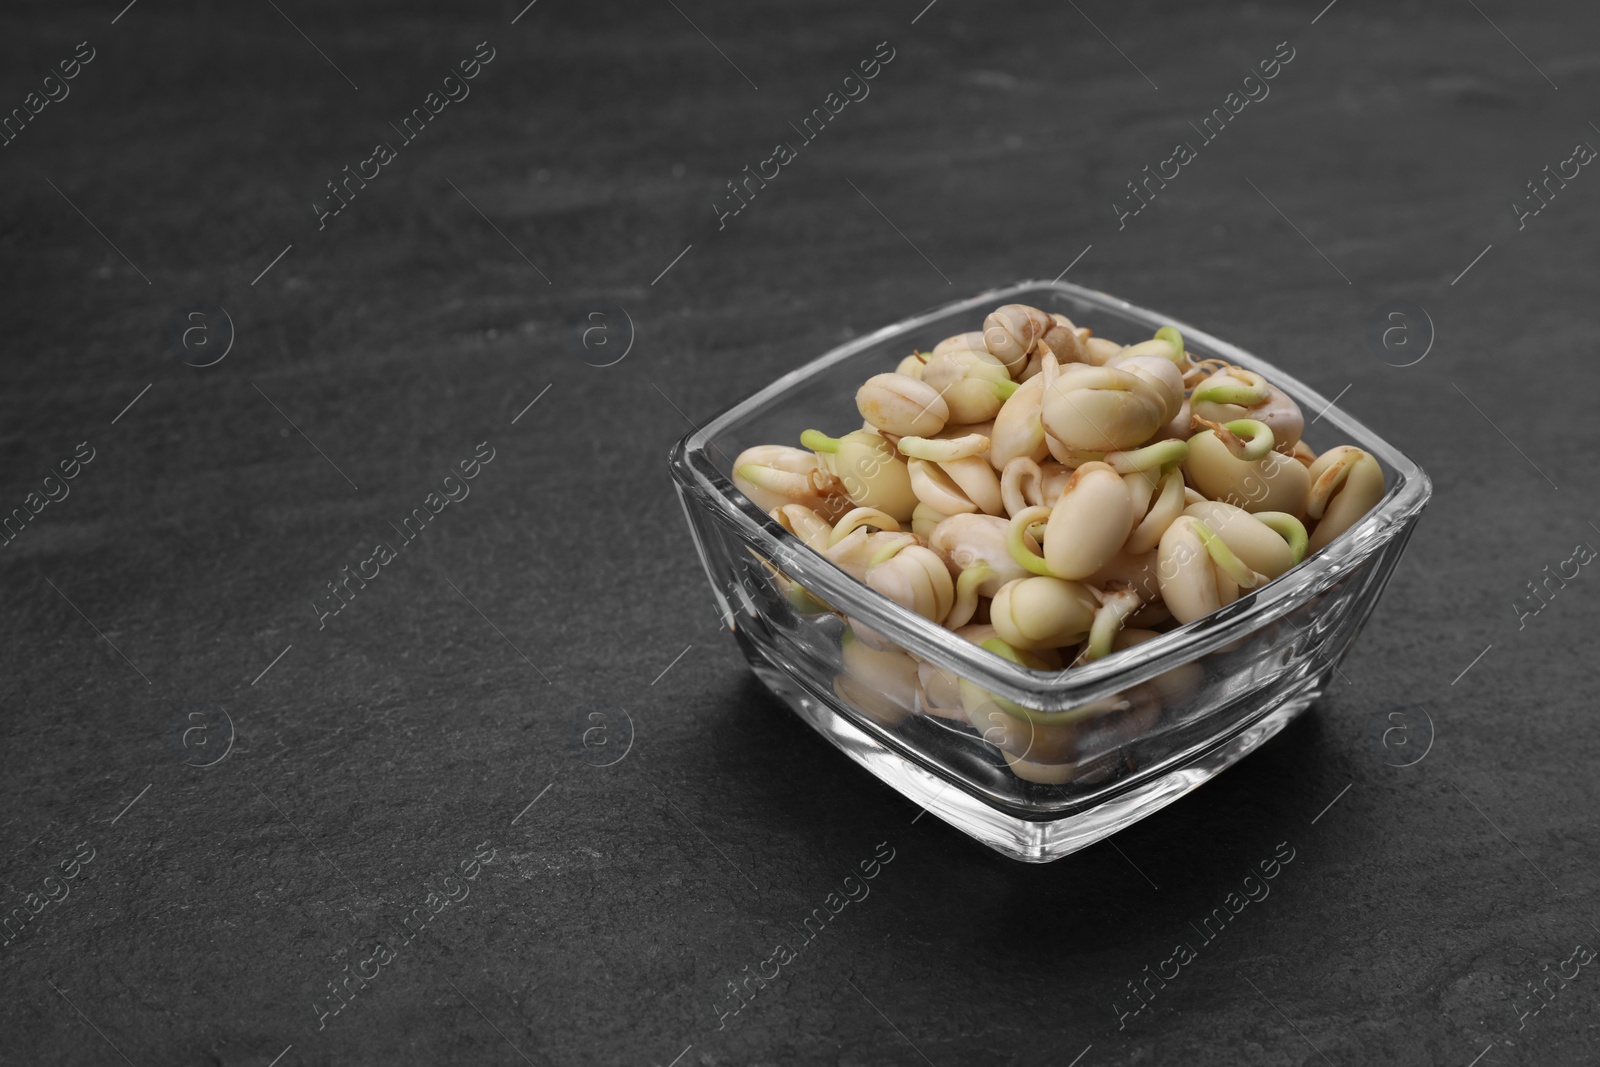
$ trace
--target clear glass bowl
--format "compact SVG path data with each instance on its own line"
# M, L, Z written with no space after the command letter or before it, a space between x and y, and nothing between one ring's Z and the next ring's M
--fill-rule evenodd
M722 611L757 676L807 723L873 774L947 822L1005 855L1036 863L1060 858L1123 828L1183 796L1264 743L1317 698L1384 588L1431 493L1430 480L1416 464L1319 394L1261 359L1187 324L1070 283L1027 282L979 295L865 335L784 376L677 442L670 466L700 557ZM734 456L755 444L791 444L810 426L841 433L859 423L852 397L862 381L948 336L977 329L990 309L1019 302L1062 314L1125 344L1177 325L1191 352L1260 371L1318 419L1305 435L1314 449L1353 443L1377 457L1384 468L1387 494L1358 524L1296 568L1211 615L1085 666L1058 672L1038 671L1000 658L864 586L805 546L736 490L729 478ZM919 679L953 676L989 709L983 734Z

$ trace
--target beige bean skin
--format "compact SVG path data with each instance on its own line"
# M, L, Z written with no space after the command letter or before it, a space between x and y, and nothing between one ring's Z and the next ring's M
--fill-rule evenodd
M1352 446L1340 446L1324 453L1308 470L1316 488L1312 494L1314 505L1321 513L1310 536L1308 551L1317 552L1354 525L1383 498L1385 483L1381 466L1373 455ZM1340 482L1324 503L1323 487Z
M987 565L991 574L978 585L979 596L992 597L1007 582L1027 577L1030 573L1010 556L1006 543L1007 520L996 516L975 514L949 516L935 528L929 539L929 547L945 560L953 576L980 563Z
M918 664L917 673L920 689L917 706L920 711L936 716L961 722L968 722L966 712L961 700L959 676L930 662L924 661Z
M1039 343L1048 348L1062 364L1072 362L1085 362L1084 339L1078 328L1065 316L1053 312L1050 316L1051 324L1039 339Z
M814 510L798 504L791 504L774 508L770 515L784 528L802 540L807 546L820 553L830 546L832 530L829 522Z
M919 537L925 540L929 538L940 523L949 517L926 504L919 502L912 515L912 531Z
M980 331L970 331L949 337L941 341L930 351L929 356L941 355L947 352L968 350L986 352L987 350L984 339L984 334Z
M976 374L984 377L989 381L1002 382L1010 380L1010 376L1003 362L985 349L956 349L929 356L921 379L933 388L942 390L946 387L962 379ZM958 423L982 420L954 418L952 422Z
M983 338L988 351L1002 361L1013 375L1022 370L1035 344L1054 324L1050 316L1042 310L1021 304L1009 304L998 308L987 316L984 323Z
M1128 618L1128 625L1141 628L1149 628L1163 625L1173 620L1171 612L1160 599L1148 604Z
M1278 577L1294 566L1293 552L1283 537L1243 509L1220 501L1206 501L1186 507L1183 514L1196 518L1217 534L1242 562L1270 579Z
M971 513L981 510L943 470L939 465L925 460L911 459L907 464L910 473L912 488L920 502L938 512L948 515Z
M1002 501L1007 515L1014 515L1027 507L1042 505L1043 475L1039 463L1026 456L1012 458L1001 473Z
M1087 452L1102 452L1134 449L1151 438L1171 416L1167 409L1167 397L1152 386L1150 381L1130 371L1111 366L1095 367L1069 363L1046 391L1040 408L1043 429L1068 449Z
M887 559L869 566L866 573L867 585L905 607L935 622L941 622L949 612L955 600L954 584L943 559L927 548L917 545L908 545Z
M1065 665L1059 652L1051 648L1029 650L1013 649L1023 665L1035 670L1054 671L1059 670ZM979 646L989 639L999 637L998 633L990 623L970 623L955 630L956 635Z
M1040 464L1042 476L1041 487L1042 504L1054 507L1074 473L1074 469L1057 462L1047 461Z
M996 386L1008 386L1011 381L1009 371L996 357L986 351L957 350L931 357L920 379L941 393L947 405L950 425L960 425L992 420L1004 402Z
M905 720L916 709L918 688L917 662L904 652L876 649L847 629L840 646L843 672L835 677L834 690L843 699L883 725L894 726Z
M1214 561L1197 529L1201 524L1195 517L1184 515L1174 522L1163 536L1158 551L1158 574L1163 602L1181 624L1191 622L1235 601L1241 593L1239 583ZM1250 588L1266 581L1265 576L1254 572L1250 577Z
M1234 456L1212 430L1205 430L1190 437L1188 452L1182 464L1186 482L1206 497L1232 503L1250 512L1281 511L1298 517L1304 515L1312 479L1304 464L1276 452L1271 452L1253 463Z
M1114 582L1130 588L1147 604L1159 601L1161 596L1158 574L1158 552L1154 548L1141 553L1133 553L1125 550L1120 552L1093 574L1084 579L1084 584L1102 590Z
M1187 440L1193 431L1192 415L1189 398L1185 397L1179 407L1178 413L1169 420L1158 432L1156 436L1156 440Z
M925 358L914 354L904 357L896 367L895 373L903 375L920 380L925 366Z
M865 527L892 533L901 531L900 523L891 516L875 508L867 507L857 507L839 518L828 535L826 547L830 547L846 538L857 529Z
M819 451L817 461L831 471L846 495L856 506L877 508L901 521L909 520L917 502L907 467L895 447L878 434L858 429L833 442L802 434L803 439L819 448L833 448L835 451Z
M989 439L984 435L977 433L953 435L948 430L933 438L901 437L898 441L898 449L905 456L937 463L945 463L974 456L986 458L989 450Z
M1004 515L1005 511L998 474L981 455L940 463L939 467L979 510L990 515Z
M1151 491L1146 475L1139 473L1125 475L1124 480L1129 489L1130 497L1136 505L1134 509L1135 523L1124 548L1131 553L1144 553L1155 549L1167 527L1182 513L1186 505L1182 472L1175 469L1163 476L1157 488ZM1149 503L1140 503L1140 493Z
M1041 421L1041 403L1045 391L1046 379L1041 375L1024 382L1002 406L993 421L989 461L996 470L1002 470L1010 460L1019 456L1025 456L1038 462L1046 459L1049 454Z
M1017 649L1061 648L1078 643L1087 636L1100 603L1088 587L1078 582L1042 576L1033 576L1007 583L998 590L990 606L990 623L1003 641Z
M735 460L732 479L735 486L760 508L770 514L772 509L793 503L815 510L831 520L848 507L848 501L822 487L831 481L831 476L819 467L817 457L809 451L780 445L761 445L745 449Z
M1187 361L1176 349L1173 343L1163 338L1154 338L1123 347L1121 354L1125 357L1153 356L1171 363L1178 369L1180 361Z
M960 710L962 706L962 681L959 674L931 662L924 661L917 665L917 680L922 686L922 705L936 715L943 715L947 718L965 717Z
M1133 519L1128 490L1121 476L1105 463L1095 461L1079 466L1053 507L1046 527L1043 554L1052 574L1060 578L1081 579L1093 573L1116 555L1128 538Z
M1090 336L1083 344L1083 362L1096 366L1105 366L1124 350L1124 346L1108 339Z
M830 545L822 555L856 580L865 582L868 566L877 554L893 549L897 545L903 547L917 545L917 536L908 532L872 532L864 527L859 527L837 543Z
M1145 354L1129 355L1129 350L1125 350L1108 365L1134 374L1149 384L1151 395L1160 399L1164 405L1162 422L1166 423L1176 418L1183 406L1186 395L1181 373L1172 361L1157 355ZM1170 347L1164 340L1149 343Z
M949 419L949 410L943 398L936 389L919 380L900 374L887 373L873 376L857 390L856 401L858 410L866 422L892 435L929 437L941 431Z

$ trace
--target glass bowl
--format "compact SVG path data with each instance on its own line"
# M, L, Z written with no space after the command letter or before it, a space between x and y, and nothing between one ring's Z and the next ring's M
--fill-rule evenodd
M757 677L807 723L870 772L940 818L1005 855L1034 863L1057 859L1112 834L1180 798L1260 746L1318 697L1379 598L1432 491L1429 479L1415 463L1314 391L1270 364L1187 323L1067 282L1026 282L976 296L878 330L794 370L678 441L669 464L700 557L720 609ZM746 446L796 443L806 427L841 433L858 425L853 393L870 375L891 370L915 347L925 351L947 336L978 329L988 311L1007 302L1034 305L1125 343L1148 338L1161 326L1176 325L1196 358L1215 357L1265 374L1316 420L1305 435L1314 449L1353 443L1379 459L1387 494L1359 523L1297 567L1216 612L1104 659L1066 671L1040 671L1002 659L855 581L776 523L731 484L732 461ZM954 691L985 710L968 717Z

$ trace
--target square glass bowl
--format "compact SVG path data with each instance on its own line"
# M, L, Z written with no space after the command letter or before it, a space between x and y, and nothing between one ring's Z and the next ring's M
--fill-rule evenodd
M669 463L699 554L721 610L758 678L806 722L870 772L947 822L1005 855L1034 863L1057 859L1104 838L1180 798L1257 748L1317 699L1384 589L1432 490L1419 466L1316 392L1260 359L1188 324L1069 283L1025 282L964 300L863 336L786 375L678 441ZM1353 443L1379 459L1387 494L1359 523L1291 571L1204 618L1085 666L1051 673L1012 663L911 612L847 575L779 526L732 485L731 464L744 447L771 443L795 445L806 427L839 434L857 426L854 392L871 375L891 370L915 348L926 351L948 336L978 329L988 312L1007 302L1033 305L1126 344L1145 339L1165 324L1179 327L1191 353L1260 371L1318 420L1306 436L1316 450ZM975 729L950 693L960 692L987 728Z

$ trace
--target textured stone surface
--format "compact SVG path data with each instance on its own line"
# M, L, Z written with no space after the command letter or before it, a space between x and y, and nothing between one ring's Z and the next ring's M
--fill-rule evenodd
M472 3L141 3L12 5L0 34L0 108L16 107L85 38L95 57L1 154L5 349L0 507L9 511L84 440L96 456L0 555L6 600L0 692L0 893L13 910L65 861L77 873L0 953L0 1060L10 1063L353 1063L1006 1064L1573 1063L1595 1061L1600 971L1584 967L1536 1017L1529 989L1597 933L1593 659L1600 581L1587 569L1518 630L1522 586L1595 532L1596 177L1586 168L1520 229L1508 203L1594 130L1600 58L1586 5L1302 4L849 4L572 4ZM933 305L1021 277L1054 277L1091 244L1069 277L1198 323L1292 369L1422 462L1438 494L1336 690L1268 747L1201 791L1105 844L1039 869L1000 859L915 809L820 741L760 690L718 622L664 471L665 450L688 427L836 342ZM1112 203L1286 39L1295 54L1270 87L1120 231ZM751 204L719 230L714 203L885 39L895 58ZM495 458L324 630L311 604L483 442ZM755 1000L717 1027L727 982L758 966L883 841L895 858ZM1382 304L1402 298L1426 308L1438 338L1421 364L1391 367L1363 339ZM1284 841L1295 859L1212 943L1190 930ZM483 41L495 57L410 145L391 129ZM385 139L397 156L320 231L312 204ZM1420 706L1432 716L1432 749L1413 767L1379 741L1393 711ZM482 846L488 861L418 937L394 929ZM322 1029L332 982L380 941L394 958ZM1126 988L1180 940L1198 953L1138 1016ZM234 348L201 348L188 311L221 306L232 317Z

